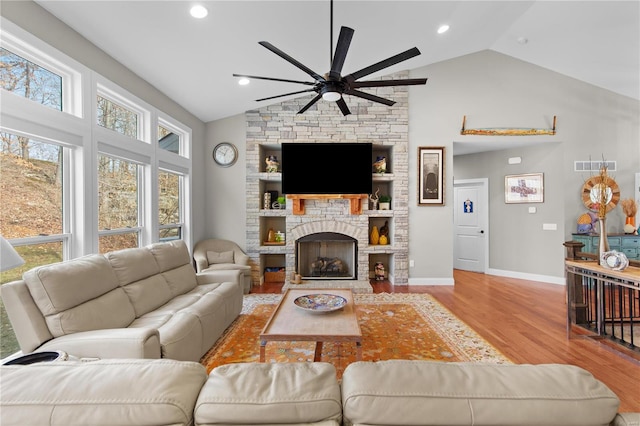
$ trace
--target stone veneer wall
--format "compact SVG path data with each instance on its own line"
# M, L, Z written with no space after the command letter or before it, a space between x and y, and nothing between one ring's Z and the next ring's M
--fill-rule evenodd
M368 280L371 270L369 256L385 252L389 260L386 266L392 284L408 285L408 86L398 86L364 90L385 98L395 100L396 104L390 107L351 96L345 98L352 114L344 117L336 105L321 100L303 114L296 114L312 97L306 96L246 112L247 125L246 152L247 181L246 186L247 234L246 248L253 267L252 280L254 285L260 284L266 257L283 254L286 262L286 276L287 282L295 268L295 239L316 232L341 232L358 240L358 280ZM370 218L383 217L385 213L368 209L368 202L364 201L365 209L362 215L350 215L349 202L345 200L305 200L306 215L292 215L292 201L287 201L286 212L261 210L265 183L272 181L272 176L262 172L265 151L284 142L371 142L376 146L391 147L390 174L380 178L392 187L392 218L388 218L390 222L390 246L369 246ZM261 241L267 232L260 223L270 217L285 217L286 246L262 246ZM408 78L408 72L401 72L384 78ZM309 173L319 172L323 159L318 159L318 168L314 171L314 164L310 164ZM277 179L274 174L273 180L277 184Z

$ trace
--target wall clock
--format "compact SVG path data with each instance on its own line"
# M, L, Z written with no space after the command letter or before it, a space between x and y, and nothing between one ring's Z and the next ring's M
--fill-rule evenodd
M238 151L236 147L232 143L226 142L222 142L215 146L213 150L213 158L215 162L219 165L223 167L228 167L232 165L237 161L238 155Z
M602 181L601 176L597 175L586 180L582 189L582 199L585 206L591 211L598 212L599 208L600 192L602 187L601 182ZM606 212L610 211L616 206L620 199L620 190L618 185L612 177L608 177L606 188L605 187L607 205Z

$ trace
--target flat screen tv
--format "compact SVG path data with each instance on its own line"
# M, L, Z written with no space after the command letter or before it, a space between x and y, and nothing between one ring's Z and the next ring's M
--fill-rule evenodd
M281 154L282 192L288 194L372 194L372 143L344 143L336 142L334 143L281 143Z

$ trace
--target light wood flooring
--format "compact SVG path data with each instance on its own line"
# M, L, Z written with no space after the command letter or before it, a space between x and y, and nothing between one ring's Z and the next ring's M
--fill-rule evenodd
M612 349L610 344L590 338L577 336L567 339L565 292L565 286L454 270L455 286L394 286L386 282L371 282L375 293L427 293L431 295L515 363L524 364L562 363L579 366L589 371L613 390L621 399L620 412L640 412L640 354L627 351L622 352ZM252 293L280 293L283 284L266 284L252 289Z

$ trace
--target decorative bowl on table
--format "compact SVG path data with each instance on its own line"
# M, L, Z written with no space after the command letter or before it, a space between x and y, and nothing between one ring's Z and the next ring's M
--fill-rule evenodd
M343 308L347 304L347 300L342 296L331 294L321 293L319 294L309 294L298 297L294 300L294 304L298 307L306 311L316 313L321 313L332 312Z
M600 263L603 267L614 270L621 271L628 267L629 263L628 259L624 253L613 250L612 251L604 252L601 255Z

